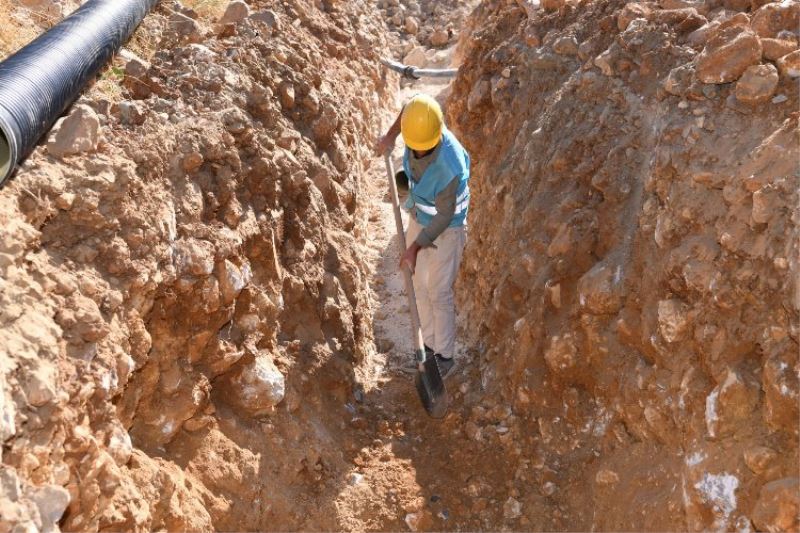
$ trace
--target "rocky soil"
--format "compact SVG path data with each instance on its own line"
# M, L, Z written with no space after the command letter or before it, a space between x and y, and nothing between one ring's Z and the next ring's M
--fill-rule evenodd
M309 494L335 491L344 459L334 436L345 419L356 366L373 347L370 302L359 242L365 240L364 164L392 86L378 68L378 53L386 48L384 24L364 2L232 3L221 21L206 20L177 3L162 3L139 34L159 36L151 58L121 54L121 98L93 87L0 195L2 227L0 294L0 439L3 443L0 528L84 531L337 528L337 513Z
M662 0L657 3L542 1L542 10L530 2L483 1L470 20L471 37L463 42L465 60L453 89L448 117L475 160L470 237L458 295L471 341L482 355L481 381L516 416L515 430L535 441L518 464L535 466L532 478L521 481L529 493L544 492L558 513L557 529L598 530L798 530L798 311L800 304L798 281L798 35L800 2Z
M469 39L468 35L461 32L468 15L478 2L474 0L379 0L378 4L387 24L390 48L394 59L413 66L433 68L448 68L451 63L451 55L448 50L462 38Z
M484 0L468 18L475 2L290 0L286 1L163 2L0 195L0 531L419 530L797 530L798 524L798 191L798 33L800 2L754 0L668 0L626 3L622 0ZM406 97L420 91L437 95L474 161L469 239L458 287L462 335L456 369L447 381L453 405L443 422L425 417L406 369L411 349L383 160L371 154L374 139ZM418 82L403 87L377 63L383 55L421 66L462 66L452 85ZM55 0L0 1L0 6L39 31L51 24L35 13L75 7ZM0 39L4 55L16 45Z

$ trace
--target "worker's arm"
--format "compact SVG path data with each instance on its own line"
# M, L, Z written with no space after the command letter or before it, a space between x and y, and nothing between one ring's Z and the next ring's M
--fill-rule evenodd
M385 135L379 138L376 143L375 150L378 155L383 155L393 148L397 137L401 132L401 126L402 108L396 119Z
M422 248L432 246L436 239L450 224L455 214L457 194L458 187L460 180L454 177L445 188L436 195L435 200L435 205L437 213L432 219L428 226L422 229L415 242Z

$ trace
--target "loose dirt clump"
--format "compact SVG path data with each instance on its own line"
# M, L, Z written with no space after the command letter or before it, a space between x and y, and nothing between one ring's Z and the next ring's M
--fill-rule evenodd
M796 34L800 4L793 2L600 2L506 2L487 0L472 14L472 36L462 42L464 61L453 89L448 116L475 160L470 235L459 293L470 337L482 352L481 381L516 418L515 430L534 439L522 455L538 465L530 480L519 480L519 492L542 492L557 509L553 528L575 530L796 529L797 499L788 493L798 477L798 293L797 276L798 106L797 73L780 66L797 53ZM780 58L761 55L770 38L791 41Z

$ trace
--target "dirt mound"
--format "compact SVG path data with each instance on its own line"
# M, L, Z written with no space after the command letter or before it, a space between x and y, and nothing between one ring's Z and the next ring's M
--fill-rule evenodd
M232 12L224 24L208 21L178 4L163 4L141 31L159 36L152 58L125 54L117 75L125 88L109 95L96 86L0 194L0 219L4 228L0 242L0 438L4 443L0 473L0 531L16 525L52 530L57 522L66 530L169 530L337 528L336 513L306 494L333 489L333 470L338 466L332 434L340 430L330 404L343 411L353 383L353 367L372 347L371 316L360 245L366 224L362 195L365 159L390 85L383 79L376 58L386 46L382 22L364 2L295 2L280 4L251 2L242 17Z
M554 528L575 530L796 528L797 499L790 492L798 477L798 288L797 284L798 96L796 75L798 2L786 2L592 2L508 2L488 0L473 13L471 38L463 41L464 62L454 86L448 117L474 158L470 237L458 295L469 333L482 350L482 382L515 414L518 431L535 434L533 481L557 509Z

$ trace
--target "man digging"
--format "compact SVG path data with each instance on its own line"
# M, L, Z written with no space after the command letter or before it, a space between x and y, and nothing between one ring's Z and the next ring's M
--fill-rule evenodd
M405 204L411 214L406 237L410 244L401 257L399 268L408 267L413 274L413 281L427 357L434 355L443 378L453 368L454 363L456 323L453 285L459 268L466 239L466 223L469 200L470 159L465 149L444 124L442 109L432 97L420 94L410 99L386 134L378 140L376 150L381 154L387 153L394 145L397 136L401 133L406 146L403 157L403 170L396 174L397 186L410 192Z

